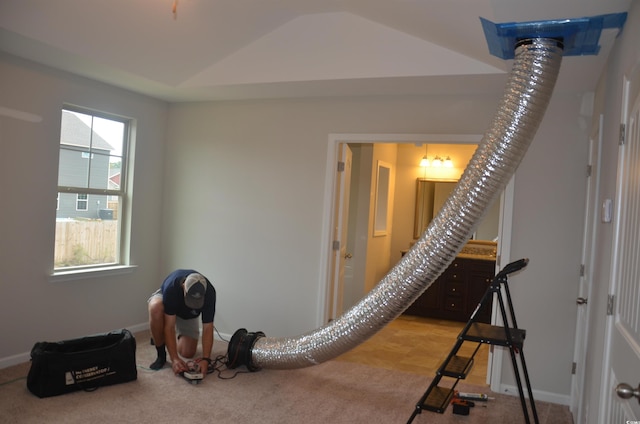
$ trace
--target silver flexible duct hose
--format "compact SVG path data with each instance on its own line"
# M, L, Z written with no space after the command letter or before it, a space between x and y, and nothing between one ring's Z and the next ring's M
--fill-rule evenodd
M337 319L314 331L292 338L258 337L251 350L251 363L254 368L290 369L315 365L334 358L362 343L404 312L437 278L449 265L467 242L491 205L499 196L520 163L536 132L550 100L562 60L562 47L558 41L550 39L530 39L519 43L516 48L513 66L497 113L453 192L421 237L403 258L377 285L367 296Z

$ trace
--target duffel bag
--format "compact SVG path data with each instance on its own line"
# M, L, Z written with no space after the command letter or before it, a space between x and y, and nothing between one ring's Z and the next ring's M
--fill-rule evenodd
M137 373L135 353L136 349L136 340L128 329L121 329L116 331L56 342L36 342L31 351L31 365L27 378L27 388L35 395L41 398L59 395L79 390L91 391L104 386L132 381L137 379Z

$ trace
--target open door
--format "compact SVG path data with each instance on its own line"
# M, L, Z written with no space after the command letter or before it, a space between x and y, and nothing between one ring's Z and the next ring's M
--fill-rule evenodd
M588 302L591 295L594 257L596 245L595 240L595 232L597 221L599 190L600 154L601 150L603 115L600 115L600 119L596 120L589 139L590 145L587 178L587 191L586 195L582 257L581 262L582 266L576 302L577 310L577 321L574 348L574 361L572 382L571 411L576 423L583 423L586 416L583 391L585 378L585 369L586 353L589 330L588 324L591 306Z
M638 283L640 256L640 161L640 65L630 79L625 82L623 110L624 140L619 149L616 210L615 217L615 238L613 248L612 273L610 287L610 307L608 313L603 385L604 383L602 416L599 422L620 423L640 422L640 287Z
M333 229L332 253L327 316L330 321L343 314L343 301L345 270L346 263L350 258L347 249L348 224L352 161L352 151L346 143L340 143L338 152L339 158L336 168L335 212L334 221L335 225Z

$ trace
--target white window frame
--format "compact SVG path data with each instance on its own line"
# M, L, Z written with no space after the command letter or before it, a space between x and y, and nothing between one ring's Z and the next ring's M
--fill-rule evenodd
M56 268L54 263L50 281L55 282L83 278L88 273L98 273L102 275L111 275L127 272L135 267L130 265L129 247L130 243L130 191L127 177L133 168L129 158L133 157L129 150L132 143L131 137L134 132L132 128L136 124L134 119L96 110L65 104L61 110L61 114L65 111L76 112L97 117L120 122L124 124L124 132L121 156L120 183L119 189L80 187L58 185L57 210L59 210L60 193L87 194L87 205L89 205L89 195L106 195L110 198L119 198L118 221L118 242L115 262L68 267L62 267ZM95 156L90 147L90 154L83 154L83 158L91 159ZM59 150L63 149L61 144Z

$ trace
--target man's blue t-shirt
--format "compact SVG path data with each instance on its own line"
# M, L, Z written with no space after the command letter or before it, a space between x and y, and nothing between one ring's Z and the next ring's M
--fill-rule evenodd
M202 323L210 323L214 320L216 301L216 293L214 287L207 278L203 276L205 278L207 285L205 296L205 301L202 309L193 309L186 307L184 299L184 292L182 284L188 275L198 271L186 269L178 269L167 276L161 287L161 291L163 296L164 312L168 315L175 315L183 319L192 319L197 318L201 313L202 317Z

